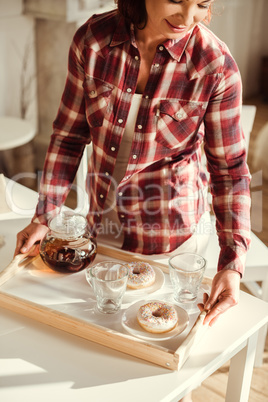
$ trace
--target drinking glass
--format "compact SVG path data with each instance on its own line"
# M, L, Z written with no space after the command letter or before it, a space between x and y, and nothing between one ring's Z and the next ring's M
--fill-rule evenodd
M89 274L90 279L96 299L97 303L97 309L103 313L115 313L120 309L122 302L123 297L126 290L128 275L128 270L126 265L120 263L115 261L105 261L97 264L93 266L87 270Z
M197 299L198 291L202 281L206 266L206 260L201 256L197 254L193 253L183 253L172 256L169 260L169 272L172 285L173 289L174 298L177 302L182 303L186 303L193 302Z

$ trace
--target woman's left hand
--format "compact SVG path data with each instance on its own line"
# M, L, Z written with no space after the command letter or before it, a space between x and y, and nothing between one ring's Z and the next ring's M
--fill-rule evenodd
M219 316L231 307L235 306L239 302L240 280L240 274L236 271L227 269L219 272L214 276L212 283L211 293L209 297L205 293L204 298L204 304L199 304L198 306L201 311L204 310L208 311L203 324L209 323L210 327L215 323Z

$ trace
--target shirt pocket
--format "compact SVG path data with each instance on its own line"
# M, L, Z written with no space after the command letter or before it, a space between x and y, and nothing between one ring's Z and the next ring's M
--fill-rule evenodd
M103 122L110 100L111 94L114 88L113 86L99 79L91 77L86 77L83 84L84 91L85 95L86 113L87 120L90 127L98 127L102 126Z
M157 112L156 135L156 141L165 147L171 149L183 146L189 142L197 132L202 121L205 111L205 106L202 102L198 102L178 100L170 101L172 100L161 100L158 106Z

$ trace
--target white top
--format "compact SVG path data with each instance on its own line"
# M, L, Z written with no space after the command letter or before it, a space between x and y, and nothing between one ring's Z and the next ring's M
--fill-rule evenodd
M0 116L0 150L4 150L11 149L21 146L31 141L34 137L36 133L34 128L30 122L19 118L14 117Z
M122 140L120 146L114 170L113 175L114 182L112 182L104 205L104 210L102 218L102 230L98 237L103 242L107 242L111 245L118 247L121 247L123 240L123 235L122 226L117 214L116 199L116 188L123 178L125 174L127 167L133 139L135 131L135 126L140 105L142 97L142 94L134 94L133 97Z

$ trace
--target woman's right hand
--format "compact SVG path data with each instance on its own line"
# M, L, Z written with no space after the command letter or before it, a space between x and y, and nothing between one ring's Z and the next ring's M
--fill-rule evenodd
M16 248L14 254L14 258L17 254L21 253L23 254L27 252L32 248L35 243L39 243L34 248L29 255L30 256L34 256L38 254L39 250L39 244L40 242L46 234L48 230L48 227L44 225L36 223L30 223L30 224L17 234L17 241Z

